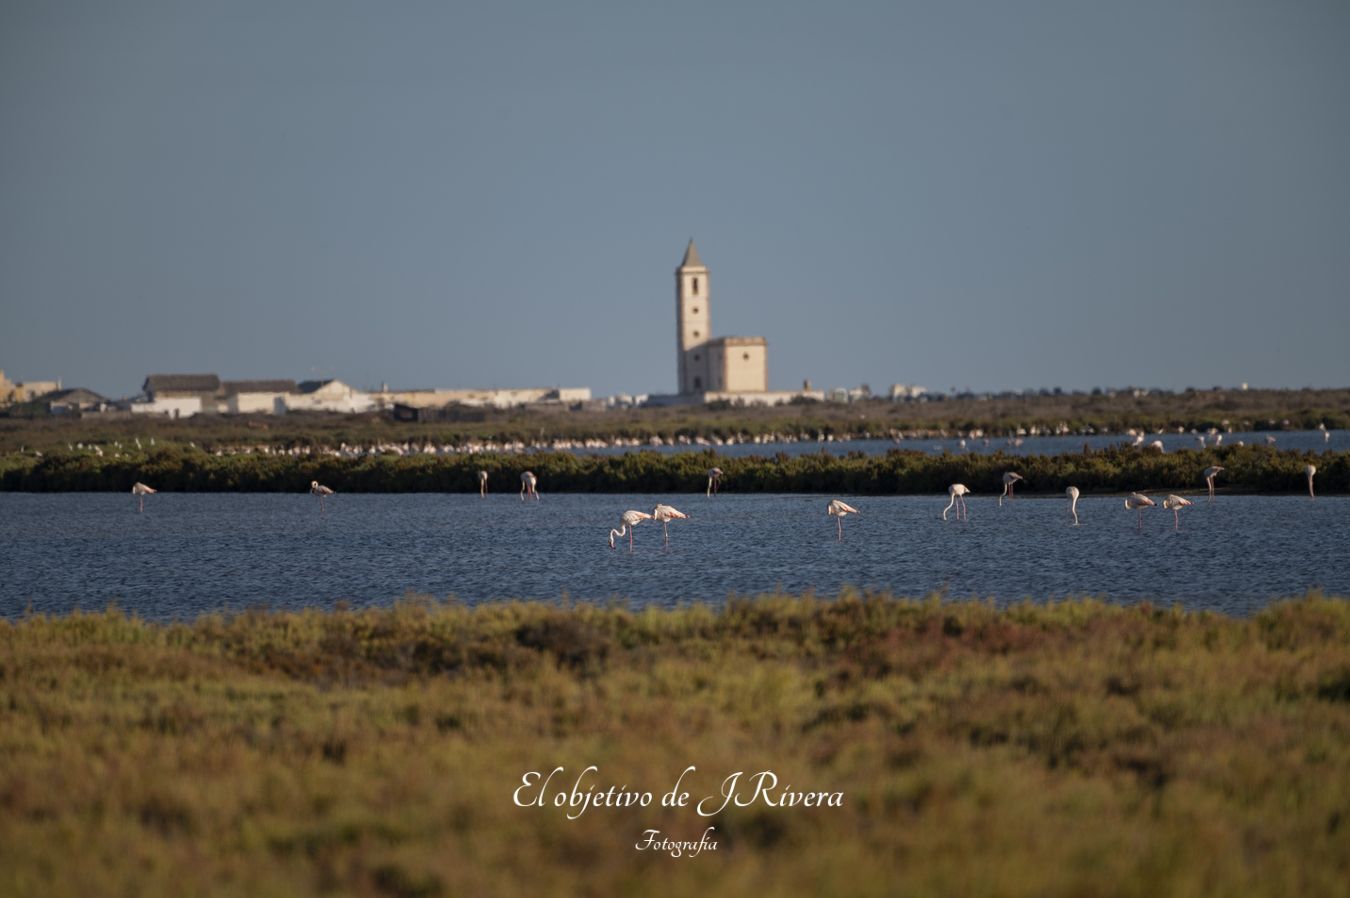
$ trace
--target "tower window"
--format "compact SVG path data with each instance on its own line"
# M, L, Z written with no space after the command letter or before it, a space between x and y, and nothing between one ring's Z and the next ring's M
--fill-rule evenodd
M693 359L695 362L700 361L701 357L699 354L694 354Z
M698 314L699 312L699 308L695 306L691 310L692 314Z
M699 288L699 280L696 276L692 280L692 293L697 295Z
M699 338L700 336L700 332L696 330L692 333L694 338Z
M696 376L694 379L694 389L698 390L702 389L702 383L701 378Z
M746 353L743 353L743 360L748 361L750 360L750 355L748 352L744 352Z

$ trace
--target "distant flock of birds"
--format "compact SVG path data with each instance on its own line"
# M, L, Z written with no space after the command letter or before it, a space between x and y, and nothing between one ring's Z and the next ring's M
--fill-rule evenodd
M662 522L665 543L669 543L669 521L687 519L688 515L669 505L657 504L651 513L633 509L625 510L620 517L620 526L609 531L608 543L611 549L616 548L616 541L628 537L630 552L633 548L633 529L647 519ZM949 502L940 515L944 522L953 510L957 521L969 520L965 497L973 493L965 484L955 483L948 488ZM862 514L858 509L838 499L832 499L827 506L827 516L836 519L838 541L843 539L843 518L851 514ZM1158 503L1140 492L1132 492L1124 501L1124 508L1137 512L1137 530L1142 531L1143 523L1142 510ZM1180 509L1193 506L1193 502L1179 495L1170 494L1162 501L1162 507L1174 512L1174 530L1179 531ZM520 475L521 487L519 498L539 500L536 475L529 470ZM1025 479L1021 474L1010 471L1002 475L1003 491L998 498L1000 508L1005 498L1010 501L1014 498L1015 484ZM1225 468L1216 465L1205 468L1202 475L1207 487L1210 501L1215 500L1215 479ZM714 496L718 493L723 475L721 467L709 468L706 495ZM1076 506L1081 494L1079 488L1071 485L1065 489L1074 526L1080 525ZM130 491L138 499L138 511L144 512L144 496L158 492L142 482L136 482ZM324 499L336 493L333 489L312 480L309 493L319 497L321 514L324 509ZM1304 470L1310 498L1315 498L1314 479L1317 469L1314 464L1306 464ZM487 470L479 470L478 477L481 497L487 497L489 476Z

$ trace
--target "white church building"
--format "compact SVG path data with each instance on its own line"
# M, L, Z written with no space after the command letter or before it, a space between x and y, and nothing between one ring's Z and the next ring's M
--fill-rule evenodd
M819 392L770 392L768 388L767 365L767 340L763 337L712 336L709 269L702 261L692 238L675 273L676 285L677 377L678 395L648 397L649 404L664 404L710 402L722 400L752 404L778 404L803 395L824 398Z

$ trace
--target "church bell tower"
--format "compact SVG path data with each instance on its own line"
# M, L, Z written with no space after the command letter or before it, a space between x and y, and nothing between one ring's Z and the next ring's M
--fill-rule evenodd
M711 336L708 269L702 262L691 238L680 266L676 270L677 320L677 339L679 390L681 394L699 393L711 389L709 357L707 346Z

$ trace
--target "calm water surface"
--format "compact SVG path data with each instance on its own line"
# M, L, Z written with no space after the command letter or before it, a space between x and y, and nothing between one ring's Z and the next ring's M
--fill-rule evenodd
M556 600L564 596L665 606L779 589L834 595L843 586L882 589L912 597L943 589L951 597L992 597L1001 602L1087 594L1125 601L1146 599L1243 615L1314 586L1350 596L1349 497L1220 496L1212 505L1198 495L1175 533L1171 512L1150 508L1142 535L1120 497L1084 497L1078 505L1082 526L1072 527L1064 499L1020 498L1000 509L992 497L971 498L969 522L941 521L945 497L865 497L851 500L864 514L846 519L840 544L823 496L545 495L540 502L523 503L513 494L488 497L431 494L335 495L323 514L309 495L241 494L161 494L149 497L142 515L130 495L100 494L0 494L0 616L102 609L110 601L150 619L187 619L203 612L250 608L382 604L413 592L474 602L503 597ZM608 549L606 536L626 508L649 510L659 501L672 503L693 517L672 523L670 547L663 547L660 525L648 521L635 530L635 551Z

